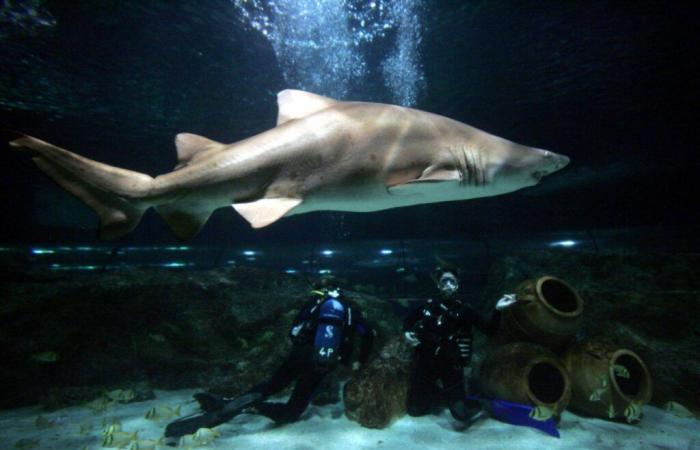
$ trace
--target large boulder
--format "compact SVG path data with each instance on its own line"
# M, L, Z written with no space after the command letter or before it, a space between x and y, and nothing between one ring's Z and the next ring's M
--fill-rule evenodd
M395 336L383 347L369 364L359 372L353 375L344 387L344 399L346 416L368 428L384 428L388 426L396 419L404 415L406 411L406 399L408 388L412 353L412 349L408 346L402 336Z

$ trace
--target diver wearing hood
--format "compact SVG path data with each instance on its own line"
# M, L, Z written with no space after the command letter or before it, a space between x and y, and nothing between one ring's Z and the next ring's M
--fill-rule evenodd
M513 299L499 301L491 317L487 320L458 297L459 283L456 270L438 267L434 276L440 294L435 298L428 300L405 320L404 325L405 336L409 343L415 347L413 366L407 398L407 409L410 416L419 416L427 414L433 405L436 396L441 393L445 399L453 417L467 427L480 415L481 407L477 400L468 400L467 385L464 374L464 368L469 366L472 354L473 326L488 335L494 334L500 323L500 310L514 303ZM437 384L441 382L441 390Z
M287 423L296 420L306 409L323 378L335 368L338 363L349 365L353 353L355 340L358 336L361 340L356 363L363 364L367 361L372 347L374 332L365 321L357 305L345 296L330 278L324 278L315 284L310 297L296 316L289 333L293 345L289 354L268 380L254 387L246 393L234 399L225 399L217 395L205 392L194 395L204 412L174 421L166 427L165 435L168 442L173 443L182 435L194 433L198 428L216 426L229 420L242 412L264 415L278 423ZM289 386L296 379L296 384L290 397L286 403L266 402L265 399Z

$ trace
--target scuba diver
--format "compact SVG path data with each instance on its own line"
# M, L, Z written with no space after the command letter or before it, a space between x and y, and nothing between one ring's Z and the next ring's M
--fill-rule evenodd
M458 271L448 267L438 267L433 274L440 295L436 298L428 300L404 321L404 331L406 339L414 348L414 357L409 389L407 397L407 411L410 416L421 416L427 414L432 407L437 394L442 393L454 418L467 428L481 415L482 409L480 402L475 399L469 399L467 385L464 374L464 368L469 366L472 353L472 328L476 328L488 335L493 335L499 326L501 310L515 303L517 299L513 296L505 296L497 303L496 308L488 321L458 297L459 284L457 276ZM438 379L442 384L441 392L438 386Z
M175 445L180 436L194 433L200 428L210 428L223 423L244 412L265 416L280 424L292 422L299 418L310 402L316 389L326 375L330 373L338 363L349 365L354 348L355 337L359 337L361 341L354 370L367 361L372 347L374 332L365 321L357 305L344 295L332 277L325 277L315 283L310 298L302 307L292 325L289 335L293 345L289 354L268 380L254 387L239 397L230 400L208 392L197 393L193 396L199 402L202 412L173 421L166 427L165 438L167 445ZM297 379L291 395L286 403L266 402L266 398L279 392Z

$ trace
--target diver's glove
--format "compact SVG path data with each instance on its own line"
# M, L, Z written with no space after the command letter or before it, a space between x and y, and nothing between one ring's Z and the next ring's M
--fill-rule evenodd
M421 342L418 338L415 332L412 332L408 331L410 332L405 332L404 336L408 342L412 347L414 347L418 346Z
M511 306L520 300L516 297L516 294L506 294L500 299L499 299L495 307L495 309L500 311L505 309Z

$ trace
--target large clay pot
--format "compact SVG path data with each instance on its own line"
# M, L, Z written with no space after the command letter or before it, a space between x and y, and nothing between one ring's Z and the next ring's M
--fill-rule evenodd
M614 345L595 341L588 341L576 345L569 349L563 357L564 363L570 375L572 384L572 397L570 408L576 412L603 418L625 419L625 409L635 402L638 408L650 401L652 394L652 381L646 365L633 351L620 348Z
M539 406L546 406L552 409L555 414L560 414L568 405L571 395L570 381L568 374L559 358L549 350L539 345L525 342L515 342L497 348L485 357L480 367L477 384L480 390L486 397L506 400L518 403Z
M537 343L553 350L560 350L570 343L580 327L583 309L583 301L576 291L563 281L551 276L545 276L525 281L517 287L515 293L518 299L530 301L515 304L503 311L499 335L501 342L510 342L525 341Z

